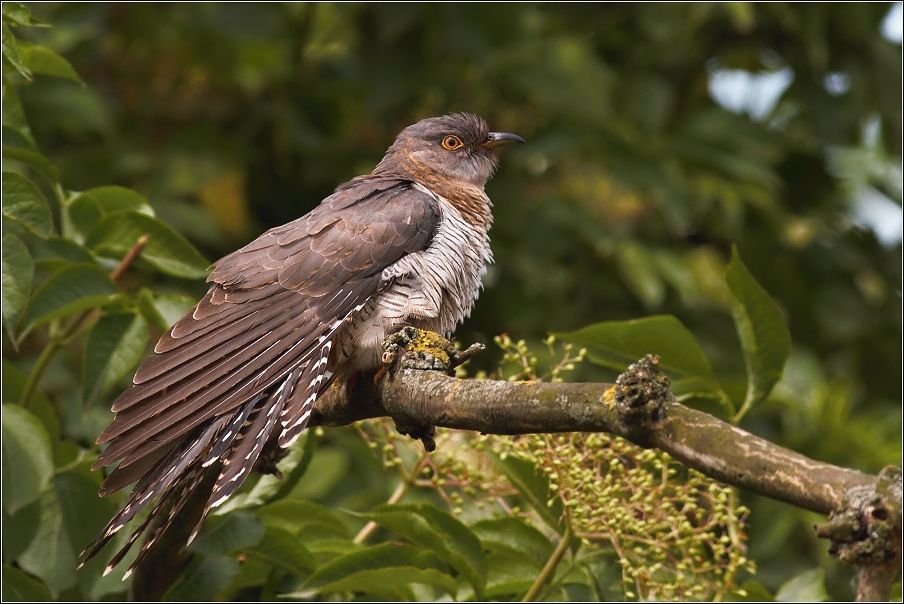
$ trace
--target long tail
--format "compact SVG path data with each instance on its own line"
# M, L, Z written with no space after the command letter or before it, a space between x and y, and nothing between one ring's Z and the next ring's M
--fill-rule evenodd
M277 422L283 425L279 439L280 446L290 446L306 426L316 397L330 384L333 374L325 370L331 346L328 341L316 355L292 370L278 386L255 396L232 412L216 417L192 431L175 446L154 458L149 458L147 471L132 491L125 505L110 521L97 537L82 553L85 558L80 567L91 559L129 522L152 503L157 503L106 566L105 575L121 562L141 535L149 533L138 555L127 571L124 578L128 577L145 558L201 483L209 467L218 465L220 472L200 518L187 543L194 539L211 510L226 501L244 483L270 436L277 437ZM124 486L118 481L101 490L102 496ZM170 512L150 533L149 528L168 506ZM141 472L143 464L136 463L136 472Z

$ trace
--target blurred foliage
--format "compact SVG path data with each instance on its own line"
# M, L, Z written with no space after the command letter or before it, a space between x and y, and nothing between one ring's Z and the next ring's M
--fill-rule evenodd
M641 353L659 351L682 399L813 458L871 472L901 460L901 46L880 34L889 4L626 4L614 5L372 4L34 4L3 3L3 297L4 599L98 599L122 594L121 571L102 578L100 560L77 572L75 556L113 512L117 501L96 499L100 476L89 471L96 436L111 418L109 405L152 342L202 294L205 262L312 208L339 183L371 170L398 131L421 118L459 110L481 114L494 129L518 133L530 144L505 150L498 176L487 186L497 220L491 234L496 258L473 316L456 333L465 343L509 332L528 344L500 338L501 349L472 361L484 373L514 362L506 376L534 377L530 349L557 374L568 364L540 344L548 332L567 332L593 362L576 365L575 379L608 379ZM396 512L381 507L397 484L354 428L309 438L286 461L287 489L263 479L244 490L192 547L200 554L166 596L173 600L351 593L383 585L382 597L432 599L443 592L523 595L558 541L539 516L527 516L522 529L444 512L443 500L461 507L434 487L412 489ZM756 582L738 576L749 597L848 599L853 572L830 559L812 531L814 515L744 493L748 557L757 563ZM551 581L557 597L624 597L622 567L611 558L583 559L579 550ZM390 551L350 541L367 520L377 521L381 539L400 534L414 544ZM143 233L153 234L145 254L115 283L107 276ZM505 491L542 516L527 483ZM410 478L421 454L410 447L399 462ZM473 547L476 538L490 551L483 563ZM425 525L442 534L405 532ZM361 519L337 512L339 508L366 513ZM384 430L381 443L397 449Z

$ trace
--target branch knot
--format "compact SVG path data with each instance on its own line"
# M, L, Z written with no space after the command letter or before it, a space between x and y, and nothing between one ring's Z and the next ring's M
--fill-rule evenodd
M616 382L615 402L621 424L632 434L650 428L665 418L663 406L669 395L670 379L658 369L659 356L646 355L643 359L629 366L627 370L619 376Z

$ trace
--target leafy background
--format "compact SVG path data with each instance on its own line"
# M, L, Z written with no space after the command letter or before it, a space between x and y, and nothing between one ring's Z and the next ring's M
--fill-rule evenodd
M569 380L610 380L627 361L646 351L673 351L671 372L685 401L739 422L744 428L814 458L871 472L901 460L901 4L362 5L335 4L34 4L35 22L21 6L5 2L3 33L3 531L3 597L117 598L127 586L95 564L75 573L76 555L115 510L116 501L95 498L100 477L89 471L95 437L110 419L109 405L155 338L203 293L206 264L263 232L308 211L341 182L371 169L399 129L424 117L455 111L478 112L497 130L517 132L530 144L505 150L501 170L486 188L495 204L492 237L496 260L473 315L455 334L465 343L513 335L472 363L472 371L488 371L538 355L540 365L553 362L541 343L551 331L588 350ZM355 429L312 434L292 463L294 487L245 496L246 504L215 520L168 598L269 597L281 592L355 594L384 584L383 598L425 598L498 579L500 599L526 593L524 577L506 583L480 564L480 544L499 560L486 520L434 521L446 503L415 490L396 512L386 511L367 555L358 553L349 541L368 519L377 519L398 482ZM814 515L741 492L747 516L747 556L756 562L757 596L851 598L851 571L830 559L812 532ZM533 515L518 549L547 557L558 539ZM108 273L145 232L152 236L139 261L114 283ZM411 532L422 522L452 525L447 552L431 534ZM409 471L420 453L384 437ZM393 567L368 570L347 553L375 560L398 555ZM623 598L629 590L599 588L588 596ZM409 544L389 555L386 543L400 536ZM17 406L26 390L39 386L26 410ZM588 562L588 586L606 573ZM530 509L531 490L522 482L516 493ZM528 562L523 576L536 576L536 562ZM301 538L318 551L291 546Z

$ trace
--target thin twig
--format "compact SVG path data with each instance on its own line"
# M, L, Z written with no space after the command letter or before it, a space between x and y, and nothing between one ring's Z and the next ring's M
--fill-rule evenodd
M535 581L527 592L522 600L524 602L534 601L541 590L554 575L555 570L568 549L573 533L570 522L567 522L565 531L559 543Z
M148 234L143 234L136 242L123 258L115 269L111 272L110 277L113 282L117 282L139 255L143 249L149 242L152 237Z

